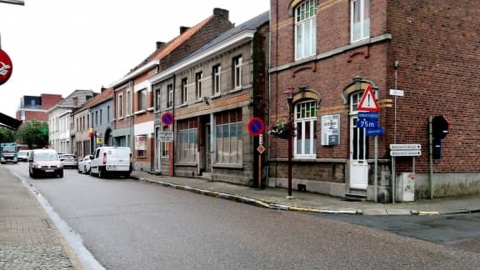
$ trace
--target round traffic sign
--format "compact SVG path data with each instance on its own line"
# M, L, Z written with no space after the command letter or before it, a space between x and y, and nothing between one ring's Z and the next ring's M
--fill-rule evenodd
M250 134L254 136L258 136L264 132L264 122L261 118L257 117L253 117L248 121L247 126L247 128Z
M161 120L163 124L168 126L172 124L174 121L174 117L172 113L170 112L166 112L162 114L161 119Z
M0 85L4 84L10 77L12 73L13 69L12 62L9 56L4 51L0 49Z

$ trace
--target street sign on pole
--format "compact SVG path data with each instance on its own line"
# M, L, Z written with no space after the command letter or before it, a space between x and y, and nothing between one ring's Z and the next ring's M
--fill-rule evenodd
M378 112L379 111L379 107L372 89L370 85L366 87L366 89L362 96L362 97L358 105L357 110L360 111Z
M401 156L406 157L410 157L421 156L421 150L392 150L391 149L390 154L393 157L397 157Z
M158 136L158 140L162 142L169 142L173 141L173 132L168 131L166 132L159 132Z
M384 134L384 130L383 127L379 127L377 128L368 128L364 131L366 131L366 136L379 136Z

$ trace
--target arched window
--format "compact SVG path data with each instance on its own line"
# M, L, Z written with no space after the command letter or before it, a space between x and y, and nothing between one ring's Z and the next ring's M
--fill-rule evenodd
M316 10L319 0L305 0L296 6L294 10L295 22L295 58L296 60L315 55L316 51Z
M294 115L295 135L294 156L297 158L316 158L316 145L317 133L316 129L317 121L317 101L313 100L308 100L295 104Z

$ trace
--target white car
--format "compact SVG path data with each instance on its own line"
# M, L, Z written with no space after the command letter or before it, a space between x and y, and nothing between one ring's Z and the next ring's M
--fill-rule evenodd
M78 163L78 172L81 173L88 174L90 173L90 169L91 161L93 157L92 155L85 155Z
M133 166L131 161L132 157L131 149L128 147L106 146L98 147L93 154L93 159L91 160L91 164L90 175L95 175L102 178L109 176L120 176L129 177L132 171Z

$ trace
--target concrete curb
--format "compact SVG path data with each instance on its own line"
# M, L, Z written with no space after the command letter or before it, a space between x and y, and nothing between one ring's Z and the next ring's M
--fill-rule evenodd
M132 176L133 179L172 188L193 192L202 195L234 201L274 210L278 210L302 212L322 214L335 214L358 215L429 215L452 214L471 213L480 212L480 209L475 209L471 210L465 209L461 209L457 211L441 213L440 211L424 211L400 209L392 209L388 210L384 209L374 209L376 208L368 209L321 209L286 205L275 203L271 203L264 201L239 195L207 190L165 182L157 180Z
M195 188L188 186L184 186L156 180L144 178L139 178L132 176L133 179L150 183L157 184L162 186L167 187L193 192L199 194L217 198L225 199L229 200L248 204L264 208L276 210L294 211L301 212L317 213L330 214L351 214L356 215L362 212L358 210L339 210L321 209L292 206L273 203L270 203L260 200L238 195L220 192L217 192Z

